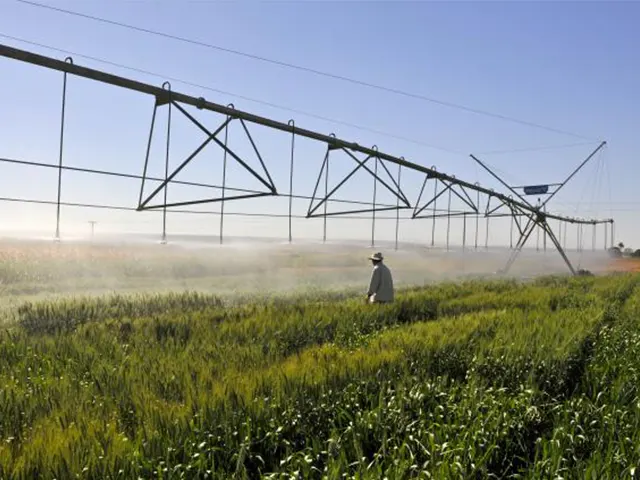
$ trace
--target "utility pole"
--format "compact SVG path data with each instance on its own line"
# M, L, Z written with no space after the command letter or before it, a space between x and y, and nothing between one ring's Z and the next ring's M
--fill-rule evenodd
M93 242L94 236L94 228L97 221L88 221L89 224L91 224L91 239Z

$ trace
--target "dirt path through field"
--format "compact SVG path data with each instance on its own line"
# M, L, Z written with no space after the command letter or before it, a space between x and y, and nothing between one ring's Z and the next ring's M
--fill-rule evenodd
M612 259L607 268L607 272L640 272L640 259L634 258L618 258L616 259Z

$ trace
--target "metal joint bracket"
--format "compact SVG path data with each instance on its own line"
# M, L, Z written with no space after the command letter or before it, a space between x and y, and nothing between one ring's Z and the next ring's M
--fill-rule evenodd
M170 82L166 81L162 84L162 90L158 92L155 96L155 104L157 107L166 105L171 103L172 99L171 90L171 86Z

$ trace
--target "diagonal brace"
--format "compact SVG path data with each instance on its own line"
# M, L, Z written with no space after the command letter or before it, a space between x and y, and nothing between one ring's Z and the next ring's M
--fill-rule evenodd
M309 217L321 206L328 201L331 196L354 175L359 169L363 167L367 161L371 159L371 156L369 156L362 162L358 161L359 164L340 182L317 204L312 209L310 205L307 215ZM314 190L314 198L321 177L324 170L327 165L328 161L328 153L327 153L320 172L316 186L316 190Z
M395 191L383 180L374 172L349 151L344 148L341 149L346 153L355 161L359 164L362 164L362 167L368 172L384 186L395 196L401 200L404 203L406 207L410 208L410 202L406 198L402 192L399 193ZM395 181L391 175L389 175L391 179L395 182ZM371 156L368 156L367 159L371 158Z
M454 187L458 186L452 182L448 182L444 180L440 180L446 185L449 185L450 188L453 193L461 200L472 209L473 212L469 212L472 213L478 213L478 209L476 205L469 199L464 197L458 193ZM466 192L464 192L465 194L466 196Z
M522 231L520 237L505 266L501 272L506 274L509 270L511 266L519 255L523 247L526 243L536 226L535 215L532 214L531 216L528 216L528 221L525 227Z
M470 202L469 205L471 205L475 213L479 213L479 205L476 205L476 204L471 198L466 189L463 185L458 185L458 186L465 195L469 202Z
M222 142L213 136L211 139L224 150L258 180L270 190L272 194L277 195L277 190L275 186L272 182L270 183L266 181L252 168ZM176 107L200 129L207 135L211 135L211 132L181 106L177 103L173 102ZM261 158L258 154L261 163L266 173L266 168ZM256 150L255 145L251 137L250 140ZM270 182L272 178L268 175ZM228 116L228 120L232 119Z
M500 204L485 213L485 216L489 216L494 213L500 209L505 206L509 207L509 205L505 202L503 200L499 200L500 202Z
M412 218L415 218L416 212L417 209L425 189L426 185L427 182L430 177L428 173L426 176L425 174L425 178L422 185L417 199L415 204ZM437 178L436 181L437 183Z
M329 156L331 149L329 145L322 163L320 171L318 175L314 189L310 201L307 216L311 215L310 214L313 203L316 199L316 196L321 179L326 167L328 170L328 164Z
M272 188L271 187L272 192L275 192L276 188L271 176L255 143L252 136L249 131L244 120L240 118L240 122L250 142L255 153L258 158L261 165L267 177Z
M227 118L214 132L208 132L208 138L197 148L177 167L175 171L161 182L161 183L143 202L139 203L137 210L139 211L143 210L148 203L164 188L165 188L170 181L177 176L178 173L212 140L231 122L231 118Z
M553 231L550 226L545 220L542 226L543 230L545 230L549 237L552 241L573 275L576 275L576 271L569 260L565 252Z
M507 273L536 227L540 228L547 233L565 262L572 274L575 275L576 271L567 256L564 250L560 244L552 229L548 223L545 215L539 212L534 212L529 215L527 224L521 232L521 235L515 250L512 253L502 273Z
M410 203L400 186L393 176L390 172L385 163L382 159L378 158L379 162L390 178L397 189L398 194L402 196L400 198L397 194L399 200L402 200L405 204L406 207L410 208Z
M444 188L438 193L428 202L419 209L416 212L415 208L412 217L413 219L418 218L418 215L433 203L437 201L437 199L445 193L452 187L449 183L449 185L445 184L445 188ZM429 177L426 177L423 186L423 190L425 184ZM416 202L416 210L418 206ZM435 180L438 181L438 179Z

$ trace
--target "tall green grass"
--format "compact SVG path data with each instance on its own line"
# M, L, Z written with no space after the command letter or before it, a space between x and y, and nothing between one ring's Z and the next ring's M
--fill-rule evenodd
M82 299L25 305L17 311L14 325L0 333L0 478L342 478L433 478L580 477L585 470L600 478L628 476L638 460L637 360L640 341L634 337L639 322L640 298L633 275L600 278L547 278L528 283L509 281L451 283L402 291L393 305L373 306L350 294L294 298L226 299L197 294Z

